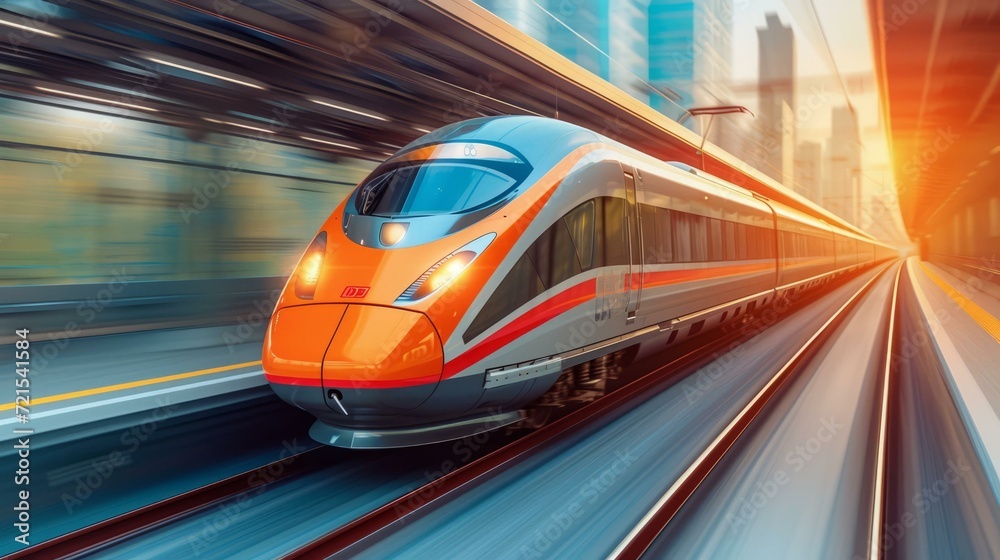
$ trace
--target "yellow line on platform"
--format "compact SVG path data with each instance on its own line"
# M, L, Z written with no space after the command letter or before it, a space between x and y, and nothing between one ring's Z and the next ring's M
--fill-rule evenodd
M1000 321L974 302L962 294L930 269L925 264L921 263L921 265L928 277L936 284L954 301L992 336L1000 343Z
M89 389L40 398L31 399L29 409L33 406L111 392L163 383L234 370L242 368L261 365L261 360L248 362L240 363L154 378ZM0 406L0 411L14 410L16 403L7 403Z

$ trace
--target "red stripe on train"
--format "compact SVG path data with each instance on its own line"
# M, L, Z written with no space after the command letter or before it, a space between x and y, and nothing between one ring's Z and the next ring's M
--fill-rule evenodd
M443 379L450 377L470 366L549 320L587 301L594 299L596 292L596 279L592 278L569 288L542 302L503 327L495 333L444 365Z

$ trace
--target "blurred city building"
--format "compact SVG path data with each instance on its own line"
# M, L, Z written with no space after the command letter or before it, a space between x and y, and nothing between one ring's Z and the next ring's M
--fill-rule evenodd
M831 115L831 135L829 143L830 165L829 192L823 195L823 206L846 220L857 223L859 218L861 167L861 145L856 117L851 107L833 107Z
M822 146L818 142L804 141L799 143L796 155L795 176L797 185L803 195L817 203L822 204L823 187L822 182Z
M523 32L551 48L575 63L615 85L638 100L650 104L650 94L658 95L649 85L649 0L477 0L479 4Z
M757 29L759 57L759 113L758 118L766 152L763 171L776 180L788 186L794 185L794 148L796 141L795 109L796 45L794 33L790 25L783 25L777 14L769 13L766 17L766 26Z
M732 81L732 0L652 0L649 7L649 80L659 91L672 91L678 98L676 103L685 108L732 105L732 95L729 87ZM732 118L722 117L713 122L708 140L733 153L739 149L735 139L738 133ZM651 106L668 114L672 108L666 98L652 96ZM695 132L702 133L699 119L692 119L688 124Z

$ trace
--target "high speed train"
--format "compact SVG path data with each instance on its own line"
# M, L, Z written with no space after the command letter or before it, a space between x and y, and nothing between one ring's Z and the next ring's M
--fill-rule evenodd
M317 417L309 435L323 443L340 447L375 448L418 445L463 437L518 421L518 410L543 395L566 369L628 348L636 358L747 315L792 291L808 290L839 275L893 257L893 249L681 164L665 163L581 127L542 117L511 116L475 119L447 126L415 140L376 168L330 215L299 261L278 302L266 335L262 357L265 376L279 397Z

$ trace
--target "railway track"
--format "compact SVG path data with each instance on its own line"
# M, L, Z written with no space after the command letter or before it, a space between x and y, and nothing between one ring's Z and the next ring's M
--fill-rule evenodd
M709 361L721 351L743 342L760 332L755 324L763 322L757 317L740 329L732 329L698 347L685 350L677 357L594 401L590 402L486 455L444 475L286 554L283 558L295 559L326 558L378 538L383 532L446 503L486 479L522 461L544 447L555 444L599 421L611 420L658 391ZM260 492L275 484L325 466L321 459L323 448L317 448L282 458L257 468L35 545L13 554L9 558L72 558L86 556L149 532L247 493ZM880 272L852 297L824 327L829 327L882 273ZM796 308L809 303L822 294L813 292L797 303ZM801 359L805 351L800 351L792 361ZM776 377L787 374L788 365Z
M875 481L872 499L872 521L869 530L869 560L882 560L884 551L884 522L888 493L886 479L889 443L891 409L891 397L894 384L892 379L894 347L897 334L897 311L901 272L905 264L900 264L897 268L892 291L886 337L886 352L881 381L881 388L878 435L875 470Z
M363 547L369 542L377 540L383 532L387 532L450 501L473 487L487 477L493 476L530 456L539 449L567 438L598 421L610 420L644 399L705 362L719 351L744 341L746 331L751 329L743 329L718 338L706 346L685 354L620 388L612 393L545 426L513 442L505 447L404 496L374 511L283 556L283 560L313 560L339 555L350 556L355 547ZM823 331L848 308L882 275L884 268L860 289L824 326ZM799 352L793 360L801 359L803 352Z
M861 299L894 263L890 263L868 281L846 302L803 344L689 466L681 476L666 490L653 506L608 556L608 560L633 559L641 556L693 495L753 421L767 406L814 352L818 350ZM887 432L887 411L888 393L886 388L882 393L882 405L879 447L879 476L884 477L885 451L885 439ZM879 551L880 521L873 521L871 550ZM884 508L884 485L879 481L873 501L873 507ZM888 356L885 373L889 372Z
M37 558L72 558L87 555L124 540L154 529L175 520L213 506L241 494L251 495L265 491L270 485L302 473L318 466L317 459L323 448L314 448L300 453L289 454L262 466L148 505L104 521L31 546L5 557L9 560Z

